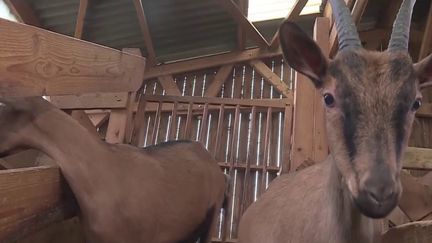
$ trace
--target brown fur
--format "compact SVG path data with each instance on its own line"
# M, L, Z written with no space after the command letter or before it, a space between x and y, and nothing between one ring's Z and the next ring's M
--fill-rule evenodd
M208 242L209 227L215 224L224 197L225 181L223 174L215 161L200 143L190 142L177 142L141 149L126 145L110 145L94 137L69 116L42 99L14 99L5 101L6 105L0 108L0 151L4 152L21 146L37 148L51 156L58 164L77 198L81 211L81 221L84 227L88 243L127 243L150 242L155 243L196 242L196 237L204 238Z
M313 41L296 26L286 20L280 28L281 44L287 62L298 71L309 77L323 95L334 97L334 102L326 107L326 124L330 150L330 154L326 161L296 173L282 175L271 183L267 191L247 209L240 222L239 235L239 243L306 243L366 243L377 242L378 224L370 217L381 218L387 215L396 205L402 192L400 180L401 160L410 132L415 113L414 105L421 99L420 84L432 80L432 72L428 73L432 66L431 58L427 58L419 64L414 65L406 52L373 52L360 49L348 49L341 52L331 61L327 60Z

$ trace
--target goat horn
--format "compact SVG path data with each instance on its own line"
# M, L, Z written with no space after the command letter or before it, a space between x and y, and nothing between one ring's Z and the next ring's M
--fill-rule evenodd
M350 12L348 8L343 0L330 0L337 29L338 36L339 52L346 48L352 48L357 49L362 47L361 43L355 24L353 20Z
M398 14L394 23L388 49L390 51L404 50L408 50L409 37L411 20L412 16L413 8L415 4L416 0L404 0L401 6Z

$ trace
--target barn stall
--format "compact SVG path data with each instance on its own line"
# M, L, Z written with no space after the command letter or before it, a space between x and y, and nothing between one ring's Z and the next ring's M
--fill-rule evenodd
M50 1L44 0L4 0L16 22L0 20L0 92L2 96L43 96L76 119L92 133L109 143L125 143L143 147L170 140L195 140L201 142L216 159L222 170L232 178L229 189L230 195L227 207L221 212L213 242L236 242L239 219L244 211L266 189L270 182L280 174L300 170L325 158L328 154L321 97L303 75L295 73L284 62L279 45L277 29L284 16L295 21L314 38L326 55L333 57L337 49L337 38L330 7L326 1L303 0L276 2L267 10L265 1L243 0L207 0L156 1L144 0L99 1L75 0ZM54 161L37 151L29 150L0 159L0 186L0 242L83 242L75 199ZM427 242L432 218L432 142L431 137L432 93L425 91L423 107L418 111L409 148L405 157L403 178L404 194L397 208L382 224L388 239L421 239ZM346 0L358 27L363 44L368 50L385 50L393 21L401 1ZM418 0L414 12L411 35L410 52L415 61L428 55L432 49L432 4L426 0ZM278 16L277 9L286 9Z

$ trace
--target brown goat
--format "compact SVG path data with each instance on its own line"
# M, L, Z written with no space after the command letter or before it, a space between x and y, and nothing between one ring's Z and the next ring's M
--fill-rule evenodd
M415 0L405 0L396 19L388 50L384 52L375 52L362 49L361 43L348 9L342 0L330 0L332 6L339 37L339 52L334 60L327 60L314 42L294 24L286 21L280 27L280 39L285 58L291 67L310 78L316 87L322 94L326 109L326 123L330 154L326 161L296 173L283 175L276 179L259 199L247 209L240 222L239 243L366 243L375 242L374 232L378 230L373 219L383 218L395 208L401 195L400 171L402 166L401 162L416 111L421 106L421 97L420 88L428 86L432 80L432 56L414 65L408 53L408 40L412 11Z
M35 148L44 152L56 161L77 199L81 212L81 220L87 241L93 243L135 243L144 242L159 243L196 242L199 237L202 242L209 242L212 228L217 220L225 192L225 177L215 161L201 144L194 142L170 142L142 149L126 145L110 145L96 138L69 116L41 98L16 98L12 99L0 99L4 103L0 108L0 151L4 154L19 148Z

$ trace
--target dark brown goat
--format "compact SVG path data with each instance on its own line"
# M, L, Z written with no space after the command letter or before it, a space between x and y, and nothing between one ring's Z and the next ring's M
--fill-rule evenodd
M330 0L335 18L339 39L339 52L333 61L327 60L314 42L293 23L286 21L280 26L280 39L285 58L291 67L310 78L316 87L322 94L326 109L326 122L328 139L331 153L326 161L296 173L283 175L275 180L261 197L248 208L241 220L239 232L239 243L367 243L374 242L375 223L373 218L383 218L391 212L397 204L402 192L400 180L401 162L416 111L421 105L421 88L430 85L432 78L432 55L414 65L408 53L408 40L412 11L416 0L404 0L395 23L388 50L384 52L375 52L362 49L361 43L348 9L342 0Z
M0 108L0 152L6 153L18 148L27 147L40 149L56 161L75 195L81 210L81 218L87 241L93 243L159 243L196 242L199 237L202 242L209 242L212 229L215 223L224 198L225 190L225 178L217 164L201 144L193 142L171 142L142 149L126 145L110 145L96 138L69 116L41 98L0 99L3 104Z

